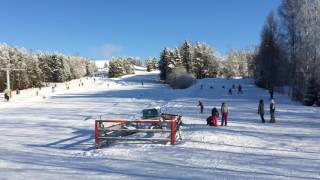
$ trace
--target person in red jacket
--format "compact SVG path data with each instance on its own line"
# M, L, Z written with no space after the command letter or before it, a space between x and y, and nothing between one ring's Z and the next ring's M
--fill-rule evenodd
M212 117L211 115L212 119L212 124L213 126L217 126L219 114L218 110L214 107L212 110Z
M198 105L199 107L200 105L200 112L203 113L204 106L202 101L199 100Z

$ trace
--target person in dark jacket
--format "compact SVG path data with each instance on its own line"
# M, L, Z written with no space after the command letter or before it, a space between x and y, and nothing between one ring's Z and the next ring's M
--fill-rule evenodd
M242 87L239 83L238 90L238 94L241 94L239 93L243 94Z
M9 94L9 90L7 88L4 92L4 97L8 102L10 98Z
M264 113L264 104L263 99L260 99L258 107L258 114L259 114L263 124L264 122L265 124Z
M219 114L218 110L214 107L212 110L212 117L211 115L212 119L212 122L213 126L217 126Z
M273 98L274 91L272 86L269 90L270 98L270 99L274 99Z
M227 121L228 111L228 107L226 103L224 101L221 106L221 111L222 117L221 126L227 126Z
M271 118L270 119L270 123L275 123L275 103L273 99L271 99L270 104L270 114Z
M199 107L200 105L200 112L203 113L204 106L202 101L199 100L198 105Z

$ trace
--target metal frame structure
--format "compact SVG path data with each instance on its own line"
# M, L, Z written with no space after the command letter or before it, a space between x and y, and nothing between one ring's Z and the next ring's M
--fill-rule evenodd
M181 123L181 116L177 115L169 114L163 114L163 117L159 119L137 120L95 120L95 145L97 149L104 145L100 143L103 142L106 144L110 144L108 143L115 140L134 141L139 141L170 142L171 145L174 145L176 142L176 134L179 130L179 127ZM171 133L168 137L163 138L149 137L131 137L127 136L135 133ZM147 125L151 125L151 124L160 126L165 125L169 129L149 129ZM123 128L128 125L135 127L139 127L133 129Z

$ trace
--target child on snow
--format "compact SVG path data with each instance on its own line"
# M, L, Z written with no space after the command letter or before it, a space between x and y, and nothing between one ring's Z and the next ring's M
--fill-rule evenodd
M4 97L8 102L10 98L9 95L9 90L7 88L4 92Z
M224 101L221 106L221 111L222 117L221 126L227 126L227 121L228 111L228 107L226 103Z
M211 121L209 121L209 125L213 126L217 126L217 125L219 114L218 110L214 107L212 110L212 116L209 117ZM207 125L208 123L208 118L207 120Z
M199 107L200 105L200 112L203 113L204 106L202 101L199 100L198 105Z
M265 124L264 113L264 104L263 99L260 99L258 107L258 114L259 114L263 124L264 122Z
M275 103L273 99L271 99L270 104L270 117L271 115L270 123L275 123Z

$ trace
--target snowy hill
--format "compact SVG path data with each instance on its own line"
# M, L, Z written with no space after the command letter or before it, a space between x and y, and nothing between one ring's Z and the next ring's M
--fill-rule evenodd
M320 138L320 108L305 107L297 103L291 102L289 98L275 93L277 124L261 124L257 112L258 99L262 98L268 103L268 94L265 90L257 88L251 80L204 79L190 88L182 90L174 90L163 84L159 83L158 72L146 72L142 70L136 74L113 79L82 79L84 86L79 86L80 80L70 81L70 90L65 90L65 83L57 84L56 92L52 93L50 87L41 89L39 96L35 96L36 89L29 89L23 91L9 102L0 101L0 142L0 179L122 179L126 178L135 179L311 179L320 179L320 147L318 143ZM134 116L140 116L142 108L161 106L165 112L180 113L183 117L182 136L183 140L174 146L155 143L133 142L117 142L104 149L94 149L94 120L99 116L110 118L130 118ZM212 106L220 108L221 102L227 102L230 109L228 127L212 127L206 126L206 118L210 115ZM239 84L243 86L244 94L237 94L229 95L227 89L233 84ZM205 107L204 114L200 114L197 105L198 100L203 100ZM269 120L268 106L266 102L266 116ZM145 86L140 86L142 80ZM201 84L205 87L200 89Z

